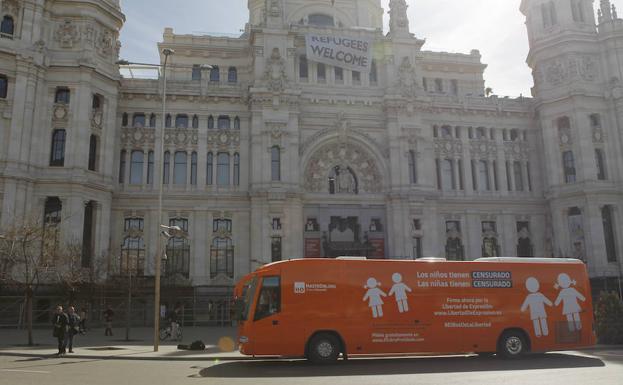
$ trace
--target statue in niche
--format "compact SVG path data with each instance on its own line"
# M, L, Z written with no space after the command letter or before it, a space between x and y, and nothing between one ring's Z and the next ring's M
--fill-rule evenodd
M460 221L446 221L446 258L449 260L457 260L459 261L464 260L464 248L462 242L462 238L460 226Z
M531 236L528 222L518 222L517 225L518 236L517 253L517 257L534 257L534 248L530 238Z
M329 179L329 192L332 194L358 194L358 190L357 181L352 171L349 167L345 166L335 166L332 170Z
M488 258L499 257L499 249L496 229L495 222L486 221L482 223L482 232L483 236L482 245L482 254L483 258Z

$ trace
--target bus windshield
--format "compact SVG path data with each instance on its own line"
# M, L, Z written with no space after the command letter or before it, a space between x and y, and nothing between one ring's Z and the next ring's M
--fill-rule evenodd
M248 316L255 293L257 286L258 277L254 277L254 278L246 283L245 284L242 290L242 299L243 301L242 312L240 316L240 321L246 321L248 318Z

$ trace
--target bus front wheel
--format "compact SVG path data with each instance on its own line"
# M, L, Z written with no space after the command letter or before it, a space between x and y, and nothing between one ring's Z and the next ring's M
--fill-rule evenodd
M337 337L331 334L326 333L322 333L315 336L310 340L308 348L308 354L307 358L313 363L318 364L327 364L336 362L340 352L340 343Z
M505 358L516 358L521 356L528 352L528 343L524 334L519 331L511 330L504 333L500 338L498 345L498 354Z

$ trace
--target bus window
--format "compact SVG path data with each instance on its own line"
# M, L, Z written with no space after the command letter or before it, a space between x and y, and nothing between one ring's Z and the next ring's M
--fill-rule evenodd
M278 313L281 311L280 277L276 276L274 277L264 277L262 281L262 285L259 296L254 319L255 321L260 320Z
M242 321L247 321L250 309L255 293L257 285L257 277L255 277L244 286L241 297L243 301L240 317L239 319Z

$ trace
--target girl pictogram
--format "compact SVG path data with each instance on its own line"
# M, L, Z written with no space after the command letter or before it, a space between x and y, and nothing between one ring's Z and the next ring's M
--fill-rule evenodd
M369 289L363 297L363 301L369 300L369 306L372 310L373 318L378 318L383 317L383 313L382 306L384 303L382 298L388 295L378 288L382 284L374 278L369 278L364 288Z
M566 315L568 326L570 332L578 331L582 329L581 319L579 314L582 310L578 302L578 299L583 302L587 299L584 296L574 288L570 286L576 285L576 281L571 279L568 274L562 273L558 277L558 282L555 286L556 289L562 288L554 304L558 306L562 301L563 305L563 315Z
M536 337L548 336L549 332L547 320L547 314L545 309L545 305L549 306L553 305L551 301L541 293L539 291L540 285L538 279L531 277L526 280L526 288L531 294L528 295L521 307L521 311L525 312L529 307L531 320L532 320Z
M393 273L392 278L394 284L390 290L389 295L390 296L394 295L397 303L398 307L400 313L408 312L409 308L407 298L407 292L412 292L411 288L402 282L402 276L398 273Z

